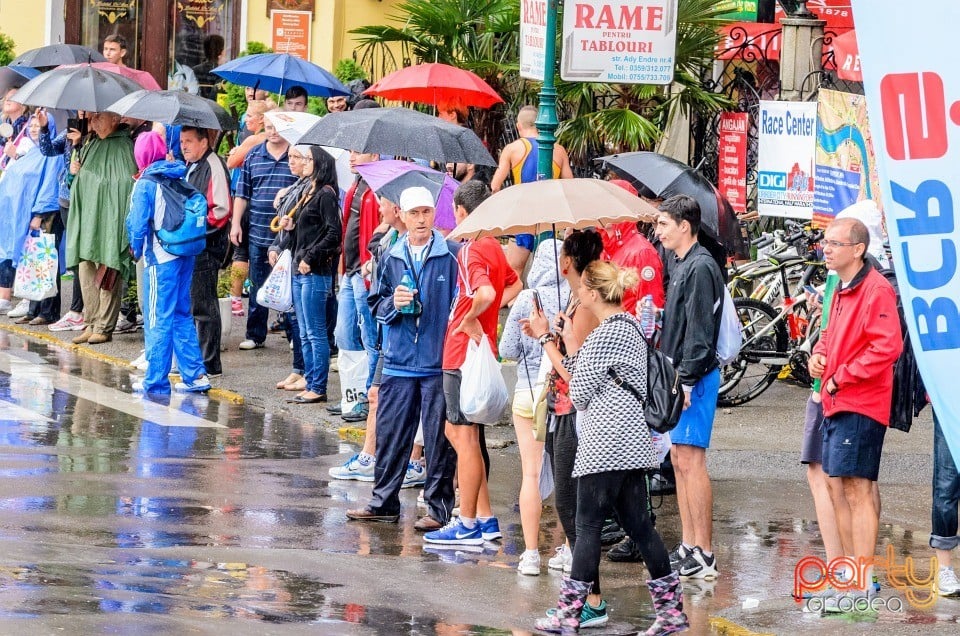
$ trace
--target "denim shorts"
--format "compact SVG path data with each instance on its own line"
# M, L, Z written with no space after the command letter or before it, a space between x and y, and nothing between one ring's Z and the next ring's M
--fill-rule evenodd
M720 370L716 368L698 381L691 392L691 404L682 414L676 428L669 432L672 444L681 444L693 446L705 449L709 447L715 415L720 381Z
M822 453L823 471L831 477L858 477L877 482L884 437L887 427L864 415L850 412L841 412L825 418L822 427L823 440Z
M801 456L800 460L802 464L819 463L823 462L822 424L824 420L822 403L813 401L812 393L807 402L805 410L804 426Z

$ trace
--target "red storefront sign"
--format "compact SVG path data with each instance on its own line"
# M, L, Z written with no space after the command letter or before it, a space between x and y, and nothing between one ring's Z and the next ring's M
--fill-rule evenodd
M737 214L744 214L747 209L746 172L747 162L747 148L749 121L747 113L738 113L724 112L720 114L719 135L718 189L727 199Z

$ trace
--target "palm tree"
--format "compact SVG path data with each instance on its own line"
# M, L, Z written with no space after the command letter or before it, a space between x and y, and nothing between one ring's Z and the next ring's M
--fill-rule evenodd
M674 88L650 85L564 82L557 78L558 110L562 122L557 135L576 162L585 162L591 155L651 148L659 138L673 113L680 112L709 115L730 104L725 97L704 88L700 80L709 74L718 37L718 29L724 22L714 0L679 0ZM397 13L388 17L397 25L366 26L351 32L359 37L362 64L366 66L378 55L396 62L393 50L398 44L404 64L436 61L468 69L478 74L502 95L510 112L527 103L535 103L539 84L519 78L519 3L515 0L407 0L396 7ZM513 131L499 110L478 113L476 130L496 151Z

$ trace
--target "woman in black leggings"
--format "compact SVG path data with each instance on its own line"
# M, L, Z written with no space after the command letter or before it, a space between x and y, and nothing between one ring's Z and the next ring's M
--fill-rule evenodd
M656 612L656 620L645 633L650 636L683 631L689 626L682 607L682 590L678 574L671 571L667 550L653 525L645 504L647 500L646 477L648 471L658 466L657 458L644 417L643 405L625 385L630 386L643 397L646 392L647 346L636 318L622 310L623 291L637 284L637 274L631 269L622 270L613 264L597 261L589 265L582 275L579 288L580 310L593 314L600 323L579 346L567 319L561 331L566 347L565 364L573 369L570 385L570 398L581 416L573 475L577 480L576 540L570 577L565 578L555 613L536 622L537 630L570 634L579 632L581 613L586 597L598 575L601 552L600 537L604 519L615 510L623 527L639 548L651 577L647 582Z

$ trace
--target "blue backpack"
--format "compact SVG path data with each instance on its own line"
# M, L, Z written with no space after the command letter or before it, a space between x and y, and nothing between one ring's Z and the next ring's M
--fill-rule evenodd
M195 256L200 254L206 246L208 204L205 196L190 184L183 180L166 178L157 178L151 175L147 175L142 178L158 184L160 196L155 205L164 206L162 227L155 229L161 247L174 256Z

